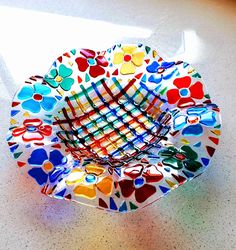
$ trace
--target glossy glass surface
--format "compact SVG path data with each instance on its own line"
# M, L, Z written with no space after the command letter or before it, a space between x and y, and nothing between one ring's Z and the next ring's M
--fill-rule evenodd
M104 51L94 51L90 49L78 49L69 51L58 57L51 67L48 73L43 76L34 76L27 80L24 85L16 94L12 103L11 124L7 138L10 149L19 167L24 167L40 186L44 194L60 199L72 200L85 204L116 212L125 212L132 211L150 204L179 186L201 174L207 168L219 142L221 124L218 106L212 102L204 87L200 74L188 63L180 61L167 62L159 56L157 52L148 46L141 44L118 44Z

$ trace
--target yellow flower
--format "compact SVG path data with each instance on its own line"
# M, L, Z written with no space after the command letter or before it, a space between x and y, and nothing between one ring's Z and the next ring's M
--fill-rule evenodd
M92 199L96 198L96 189L97 189L102 193L107 196L111 195L112 189L113 181L111 176L102 176L106 171L106 169L102 166L94 164L90 164L85 167L85 171L79 168L73 169L69 176L67 177L66 184L69 185L75 185L75 187L73 191L76 196L86 197L84 198Z
M123 51L114 53L114 57L113 64L120 64L122 63L121 69L120 70L121 74L125 75L127 74L131 74L135 73L136 66L138 67L142 65L143 61L145 55L144 52L135 52L137 48L136 46L125 46L121 48Z

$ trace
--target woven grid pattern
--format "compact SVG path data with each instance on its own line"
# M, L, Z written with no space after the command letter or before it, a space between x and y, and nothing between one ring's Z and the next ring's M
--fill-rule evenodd
M71 91L71 96L66 98L67 108L62 108L60 116L56 117L56 123L63 129L58 134L70 150L76 153L78 157L92 157L103 161L108 160L127 160L132 158L141 152L149 148L158 141L168 132L168 128L163 128L163 121L160 123L157 118L162 114L160 107L163 103L155 93L151 91L142 83L137 83L135 79L131 80L124 88L117 79L113 78L111 82L107 83L104 79L96 83L92 83L87 89L82 84L80 85L81 91L77 93Z

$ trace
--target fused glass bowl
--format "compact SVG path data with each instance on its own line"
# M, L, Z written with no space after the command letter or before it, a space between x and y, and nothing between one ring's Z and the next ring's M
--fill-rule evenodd
M57 58L46 75L30 77L16 94L12 103L10 127L7 139L11 151L19 166L31 176L41 187L41 192L54 198L70 200L108 210L119 212L132 211L150 204L179 186L199 175L206 170L218 144L221 124L219 110L216 104L212 103L209 96L204 87L200 74L191 66L187 63L179 61L175 62L166 62L151 48L142 44L132 45L125 45L119 44L101 52L85 49L72 50Z

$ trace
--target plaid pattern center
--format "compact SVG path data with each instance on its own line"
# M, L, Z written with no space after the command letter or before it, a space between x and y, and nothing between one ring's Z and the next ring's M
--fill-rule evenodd
M92 158L103 161L110 160L126 160L134 157L141 152L151 147L151 145L159 141L168 131L157 119L161 113L160 107L163 103L155 93L142 84L133 79L124 86L115 78L109 80L103 79L95 83L91 83L89 87L85 88L83 84L79 85L80 89L77 93L72 91L70 96L65 98L67 105L59 113L55 123L59 125L62 129L58 134L65 144L78 158L83 157Z

